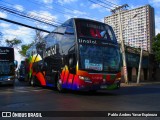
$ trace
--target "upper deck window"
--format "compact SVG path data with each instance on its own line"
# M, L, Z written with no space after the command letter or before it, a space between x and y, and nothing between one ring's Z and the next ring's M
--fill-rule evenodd
M114 33L111 27L105 24L97 22L90 21L84 20L76 20L77 33L78 37L83 37L94 38L99 39L112 40L112 41L116 40Z
M64 24L61 25L66 28L65 31L66 35L67 34L73 35L74 33L73 23L73 19L71 19L67 20Z

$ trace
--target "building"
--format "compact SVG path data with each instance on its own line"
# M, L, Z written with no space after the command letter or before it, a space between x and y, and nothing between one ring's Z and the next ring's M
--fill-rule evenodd
M152 39L155 35L155 26L154 11L154 7L153 9L150 5L146 5L135 9L129 10L125 10L121 11L121 20L123 36L124 44L132 47L139 48L141 45L142 43L142 48L150 53L151 53L152 45ZM105 17L104 22L112 26L116 34L118 41L120 40L119 23L118 19L119 19L118 13L115 13L110 16Z

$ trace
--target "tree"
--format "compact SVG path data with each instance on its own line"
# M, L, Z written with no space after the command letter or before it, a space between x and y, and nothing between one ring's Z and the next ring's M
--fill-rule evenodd
M31 44L23 45L21 46L21 50L19 52L22 56L26 56L26 53L29 48L33 45L33 41Z
M42 31L36 30L35 33L35 37L34 41L33 41L29 44L25 44L21 45L21 50L19 52L21 55L25 57L26 55L27 50L35 43L37 43L37 50L39 47L39 50L42 50L43 48L43 41L44 33L43 35Z
M18 39L14 38L15 39L11 40L6 39L5 41L7 45L7 46L12 47L16 46L22 43L22 41Z
M35 38L34 41L31 42L30 44L23 44L23 45L21 45L21 50L19 51L20 54L25 57L26 56L26 53L28 49L30 48L34 43L37 43L37 48L42 49L43 46L41 44L43 43L42 41L43 41L43 37L44 37L43 33L41 31L37 30L35 31L36 34L35 34ZM41 43L42 42L42 43Z
M152 48L155 56L155 60L158 62L160 62L160 33L159 33L152 39L154 40Z

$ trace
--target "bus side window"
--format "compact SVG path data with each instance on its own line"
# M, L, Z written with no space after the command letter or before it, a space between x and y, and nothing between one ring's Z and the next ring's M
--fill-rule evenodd
M112 28L111 28L109 29L108 30L108 35L110 39L111 40L115 40L114 35L113 37L114 34L112 30Z
M74 31L73 27L67 26L69 27L66 27L65 35L66 34L74 35Z

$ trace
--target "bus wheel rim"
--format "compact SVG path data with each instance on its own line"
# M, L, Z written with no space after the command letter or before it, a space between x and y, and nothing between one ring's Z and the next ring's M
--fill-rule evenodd
M59 79L57 82L57 88L60 92L62 89L62 87Z
M34 85L34 82L32 77L31 81L31 85Z

